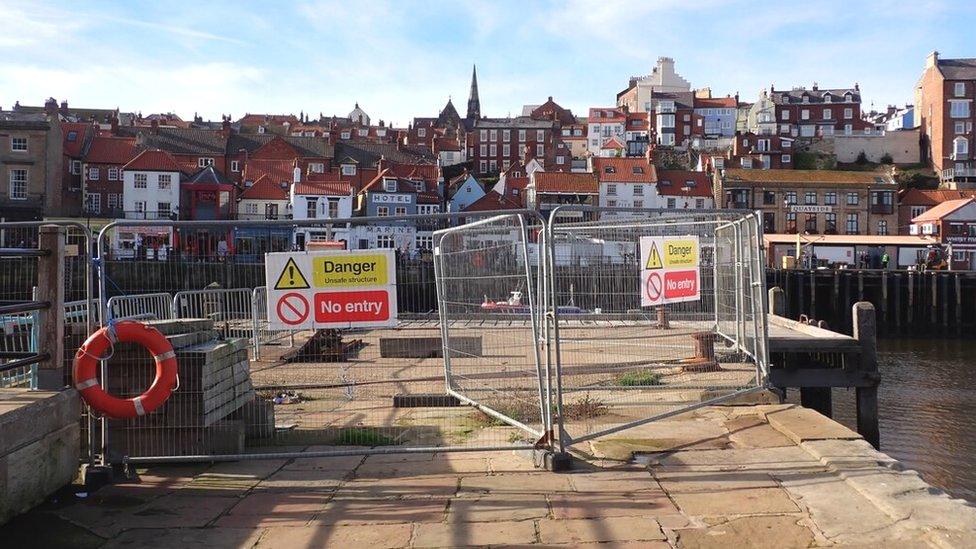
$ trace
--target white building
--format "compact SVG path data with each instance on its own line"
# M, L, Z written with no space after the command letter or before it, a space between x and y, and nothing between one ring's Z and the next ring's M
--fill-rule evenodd
M370 118L368 114L360 108L357 101L353 110L349 113L348 117L352 123L357 124L357 123L362 126L370 126Z
M591 167L599 182L599 206L611 208L628 208L651 209L660 207L656 186L657 178L655 166L643 158L591 158ZM640 212L608 212L600 216L605 218L628 217L640 217Z
M631 78L632 86L636 88L636 97L631 103L631 112L646 112L650 110L651 92L669 93L686 92L691 91L691 84L675 72L675 61L669 57L659 57L656 66L649 75Z
M179 215L180 201L180 185L182 174L179 164L169 152L157 150L145 150L123 167L123 209L125 219L167 220ZM121 257L140 257L164 259L174 244L172 227L122 227L113 232L113 251Z
M604 145L613 138L622 143L626 142L625 132L627 120L627 112L621 108L613 107L590 108L588 119L587 151L592 155L599 156Z
M302 249L307 242L318 241L343 241L347 243L347 249L351 249L351 227L345 223L329 227L325 222L330 219L347 219L353 216L353 189L351 183L341 180L336 176L328 174L308 174L305 181L301 181L301 175L298 171L290 188L289 197L293 220L324 220L322 227L298 227L295 231L295 244Z

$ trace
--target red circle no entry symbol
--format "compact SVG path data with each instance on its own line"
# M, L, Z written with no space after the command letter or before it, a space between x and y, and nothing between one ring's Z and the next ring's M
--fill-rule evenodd
M309 303L303 295L294 292L283 295L279 300L276 308L279 319L284 323L292 326L302 324L308 319L310 310Z
M656 272L652 272L648 277L646 285L646 290L648 298L652 301L658 301L661 297L663 288L663 284L660 275Z

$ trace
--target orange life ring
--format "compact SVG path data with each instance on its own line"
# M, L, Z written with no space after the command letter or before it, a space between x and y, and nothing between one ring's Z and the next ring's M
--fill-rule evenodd
M121 321L100 329L91 335L80 347L75 357L73 371L74 385L85 401L94 409L108 417L116 419L130 419L147 414L166 402L177 383L178 365L172 345L159 330L134 321ZM126 399L115 397L107 393L99 384L96 377L99 360L104 357L105 351L119 342L133 342L141 344L154 356L156 367L155 378L149 389L137 397Z

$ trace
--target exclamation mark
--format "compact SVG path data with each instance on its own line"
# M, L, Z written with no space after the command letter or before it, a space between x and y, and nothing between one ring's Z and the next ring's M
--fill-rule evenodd
M288 267L290 282L290 283L293 287L295 285L294 274L294 266L290 265Z

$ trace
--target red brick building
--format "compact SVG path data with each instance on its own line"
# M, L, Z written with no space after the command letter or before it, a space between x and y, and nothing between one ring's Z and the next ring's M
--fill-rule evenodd
M123 167L139 154L135 138L127 138L95 136L91 141L80 167L84 199L82 211L94 217L123 218Z
M775 119L778 126L778 134L798 137L830 136L836 134L849 135L872 130L872 125L861 118L861 96L858 83L852 88L822 89L815 83L810 89L799 87L788 90L776 90L771 86L769 96L775 107Z
M976 198L976 190L969 190L965 191L944 189L936 190L909 189L900 192L898 199L898 234L906 235L910 234L910 227L913 219L944 202L968 198Z
M976 162L974 158L976 112L973 103L976 98L976 59L940 59L938 52L933 52L927 57L925 67L916 88L915 116L921 126L923 158L930 163L949 187L976 188Z
M566 145L559 142L559 126L557 122L533 119L524 115L513 118L478 119L467 138L468 160L472 161L472 171L479 176L498 173L506 170L515 162L533 158L539 160L547 171L569 171L571 164L571 155Z

